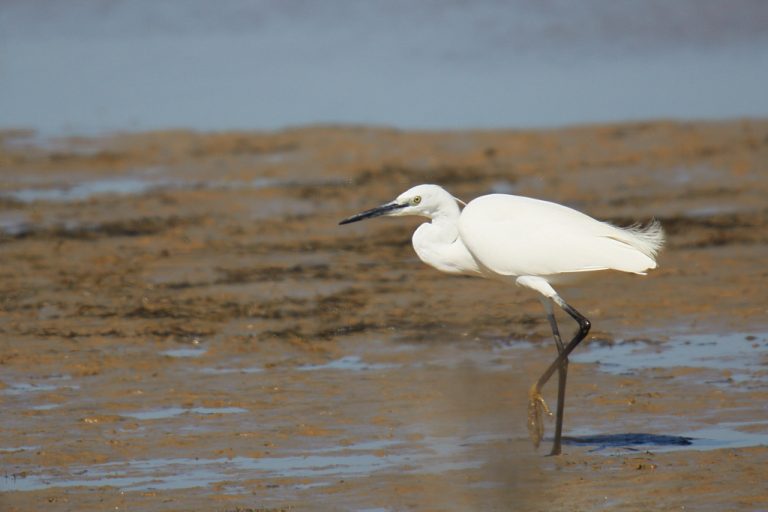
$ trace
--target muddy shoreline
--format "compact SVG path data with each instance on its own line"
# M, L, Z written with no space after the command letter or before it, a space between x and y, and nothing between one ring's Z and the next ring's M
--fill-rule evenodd
M768 244L768 120L697 123L656 122L529 131L410 132L368 127L307 127L271 133L199 133L180 131L48 140L21 131L0 133L0 387L4 432L0 455L5 475L0 492L1 510L296 510L609 510L616 509L765 510L768 496L761 483L767 458L768 296L765 291ZM561 293L593 321L594 329L571 369L564 432L582 441L598 435L598 442L568 444L562 457L549 458L531 448L525 429L525 391L554 355L546 321L533 294L477 279L444 276L420 263L409 244L417 219L383 219L339 228L340 218L386 201L416 183L439 183L464 200L495 190L557 201L621 225L657 217L669 235L658 270L645 277L606 274ZM650 435L650 446L621 437L635 432ZM693 444L676 446L674 440L689 437Z

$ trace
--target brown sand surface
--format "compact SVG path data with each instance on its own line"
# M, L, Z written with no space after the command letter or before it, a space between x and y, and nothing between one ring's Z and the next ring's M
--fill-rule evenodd
M44 141L24 132L2 132L0 151L0 404L2 411L0 511L473 510L768 510L768 420L768 120L702 123L661 122L534 131L410 132L364 127L308 127L272 133L193 133L183 131ZM438 183L465 200L494 190L558 201L619 224L659 218L669 235L658 269L646 277L602 273L582 285L560 289L563 296L592 320L594 329L571 363L564 433L573 437L560 457L546 457L548 442L535 452L525 431L527 390L556 352L540 304L531 292L478 279L445 276L419 262L409 243L418 219L380 219L339 227L340 218L385 202L417 183ZM544 393L552 405L554 385Z

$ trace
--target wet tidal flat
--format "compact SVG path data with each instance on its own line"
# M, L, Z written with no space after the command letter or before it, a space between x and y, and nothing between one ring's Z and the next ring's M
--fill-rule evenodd
M768 251L768 122L732 121L714 123L642 123L542 131L410 132L372 128L304 128L271 133L159 132L108 137L44 140L25 132L3 132L0 154L0 391L4 435L0 448L0 509L5 510L404 510L636 510L685 508L695 510L768 509L763 470L768 459L768 297L764 289ZM446 276L421 264L409 244L417 219L377 219L359 225L337 226L339 219L384 202L417 183L438 183L465 200L490 192L516 193L557 201L618 224L659 218L669 235L658 269L646 277L604 274L560 292L593 321L594 330L572 358L565 418L566 445L561 457L546 457L551 422L541 449L533 450L526 429L527 389L556 354L538 298L525 291L477 279ZM550 384L544 395L553 406L556 390Z

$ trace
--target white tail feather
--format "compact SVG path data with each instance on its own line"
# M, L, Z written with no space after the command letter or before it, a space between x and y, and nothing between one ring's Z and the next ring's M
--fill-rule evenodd
M630 235L634 242L630 242L631 245L649 257L654 259L661 249L665 241L665 234L662 226L659 221L654 219L645 226L638 223L622 229Z

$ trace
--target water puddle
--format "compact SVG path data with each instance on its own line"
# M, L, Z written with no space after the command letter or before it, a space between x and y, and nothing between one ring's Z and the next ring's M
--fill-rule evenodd
M5 197L25 203L29 203L37 201L58 202L73 202L86 200L96 196L107 195L141 195L157 189L166 188L173 185L169 182L155 181L132 177L101 179L86 181L66 186L42 188L28 188L2 193Z
M199 357L203 355L207 352L207 348L201 348L187 348L171 349L164 351L160 352L160 356L161 355L167 356L175 358L192 358Z
M343 371L355 371L378 370L386 369L394 367L394 365L375 363L366 363L358 356L346 356L344 357L324 364L316 365L309 365L301 366L297 369L301 371L334 370Z
M60 388L58 386L46 384L17 383L16 383L10 385L2 391L4 394L11 395L19 395L38 392L53 391Z
M55 409L61 406L58 404L40 404L42 405L38 405L30 407L31 410L35 410L42 411Z
M264 369L259 367L231 368L214 368L206 367L199 370L201 373L213 375L222 375L239 373L242 374L251 374L260 373L264 371Z
M396 469L408 473L432 473L478 467L483 461L467 460L462 454L468 445L465 439L427 439L421 450L398 450L400 443L394 440L375 440L348 446L322 448L306 453L289 453L283 456L269 456L256 458L240 456L229 458L204 459L194 458L163 458L107 463L88 466L71 466L65 471L40 470L20 472L0 480L0 491L30 491L53 487L98 487L107 486L119 488L125 491L168 490L207 486L221 482L232 482L240 478L327 478L328 482L313 482L312 486L322 486L339 479L366 476L379 471Z
M249 181L201 180L182 181L178 180L150 178L139 176L128 176L80 181L74 175L69 183L52 186L35 186L0 192L0 197L24 203L32 203L37 201L66 203L82 201L103 196L137 196L158 191L194 189L226 190L284 188L307 186L320 186L337 185L339 180L304 180L300 182L271 178L256 178ZM9 218L0 221L0 228L9 233L19 229L20 218Z
M0 392L7 395L17 396L31 393L46 392L64 389L76 390L81 387L76 384L61 385L59 381L70 381L72 376L66 375L59 375L40 378L40 382L6 382L7 387Z
M5 453L12 453L17 452L32 451L40 449L40 446L19 446L17 447L0 447L0 452Z
M26 215L24 215L14 212L8 212L0 215L0 232L12 236L17 236L30 230L30 222Z
M155 420L171 418L186 414L198 414L202 415L223 414L235 414L248 412L247 409L236 407L197 407L189 408L170 407L147 411L131 412L126 412L119 414L122 416L142 420Z
M688 432L684 435L692 437L692 445L695 449L702 450L710 450L724 448L743 448L757 446L768 446L768 433L762 433L746 432L738 428L761 424L761 422L750 423L748 422L725 422L717 425Z
M587 349L576 353L571 357L572 361L582 363L598 363L601 370L612 374L623 375L634 375L639 371L648 369L682 367L711 369L730 372L728 378L713 384L750 383L768 383L768 349L768 336L746 333L731 333L726 335L702 334L672 337L668 342L659 343L644 341L627 341L610 345L591 344Z

